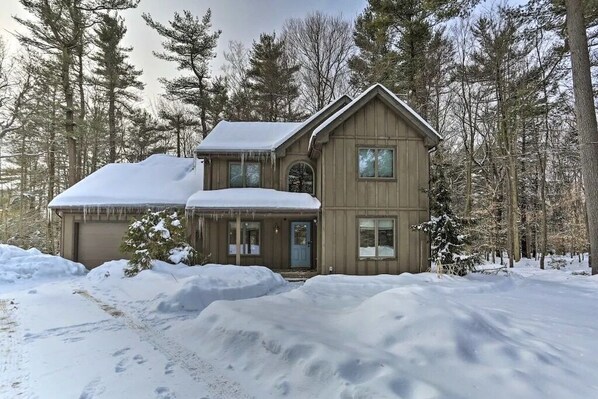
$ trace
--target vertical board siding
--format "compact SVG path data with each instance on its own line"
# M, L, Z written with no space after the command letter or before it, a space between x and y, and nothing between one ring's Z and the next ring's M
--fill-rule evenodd
M428 211L428 199L424 189L429 186L428 153L422 136L403 118L379 99L374 98L357 111L330 134L328 143L324 144L318 163L319 173L322 177L320 189L322 206L320 272L326 274L331 265L335 273L362 274L417 272L427 269L427 254L422 257L422 248L428 248L426 235L411 230L411 226L427 220ZM384 260L360 260L358 256L358 226L357 221L360 216L382 217L387 216L394 219L396 224L396 258ZM392 147L395 151L395 178L388 181L358 179L358 147Z

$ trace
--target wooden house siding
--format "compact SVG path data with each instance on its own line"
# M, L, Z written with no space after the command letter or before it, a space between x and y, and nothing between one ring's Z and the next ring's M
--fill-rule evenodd
M429 182L429 155L422 136L411 125L379 99L374 98L332 131L328 142L324 144L317 162L317 195L321 202L321 259L320 272L326 274L332 266L333 273L360 274L370 274L412 272L419 272L427 269L428 245L426 235L409 228L428 219L428 200L426 192ZM373 260L358 259L358 221L359 217L388 217L395 220L395 259ZM395 156L395 176L391 179L359 179L357 165L359 147L374 147L393 148Z

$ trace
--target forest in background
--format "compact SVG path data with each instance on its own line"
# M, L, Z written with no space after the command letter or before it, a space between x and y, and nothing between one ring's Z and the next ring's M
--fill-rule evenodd
M434 184L446 186L453 212L465 221L469 250L497 262L513 262L522 257L536 257L550 252L580 254L588 251L588 230L574 102L570 57L565 25L565 7L559 1L533 0L523 6L505 2L478 8L474 0L439 0L423 1L371 0L354 22L339 16L313 12L302 18L288 20L279 31L262 33L249 48L239 42L219 43L219 28L212 26L210 9L200 16L184 11L164 18L143 14L144 19L164 48L154 56L178 67L179 77L161 80L164 92L157 104L143 104L142 68L129 62L130 49L122 44L127 30L121 11L137 6L137 0L19 0L29 14L16 20L23 26L18 54L8 54L0 39L0 242L57 252L59 217L47 210L47 203L57 194L109 162L137 162L156 152L192 157L194 148L220 120L300 121L342 94L352 95L380 81L421 114L445 139L432 156ZM587 2L585 21L592 66L598 63L596 50L598 12ZM224 68L214 71L210 63L221 46L226 46Z

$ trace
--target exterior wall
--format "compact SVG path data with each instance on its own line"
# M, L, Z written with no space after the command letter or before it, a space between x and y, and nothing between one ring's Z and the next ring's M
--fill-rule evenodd
M204 190L212 190L229 188L229 162L241 162L240 156L234 157L231 156L227 157L221 157L214 157L208 160L204 164ZM270 158L256 158L247 158L245 162L260 162L261 166L261 187L279 189L279 185L278 168L275 168Z
M113 214L107 215L106 213L102 214L88 214L84 216L83 213L63 213L62 215L61 244L60 253L62 257L75 261L78 261L77 256L77 229L76 225L79 223L83 223L104 222L115 223L115 234L121 234L123 229L118 226L119 225L130 222L133 217L140 216L137 214ZM126 258L126 254L122 256Z
M260 245L260 255L241 255L241 265L263 265L273 269L290 269L290 222L295 221L312 221L312 265L315 265L316 249L314 238L314 216L301 215L282 217L253 217L249 215L241 216L241 221L259 222L261 226ZM228 255L228 248L229 222L235 222L236 218L233 216L214 219L207 216L204 221L201 236L198 241L197 246L204 255L210 255L208 262L223 264L236 264L236 255ZM194 217L194 225L197 226L200 222L198 217ZM278 234L274 231L277 224L279 228Z
M428 219L428 198L424 190L429 186L429 155L422 136L402 118L378 99L374 98L330 134L329 142L324 144L317 162L317 195L322 204L321 225L321 257L320 272L326 274L331 266L334 273L365 274L419 272L427 269L428 247L426 234L410 230L411 225L417 224ZM395 219L395 241L396 259L382 260L360 260L358 256L358 217L390 217ZM359 146L374 147L391 147L395 149L395 179L387 181L358 179L357 152Z
M279 186L281 191L288 191L288 185L287 178L290 167L297 162L301 161L310 164L314 172L314 177L316 180L316 163L308 157L308 148L311 132L308 132L287 148L285 156L277 160L277 166L279 173Z

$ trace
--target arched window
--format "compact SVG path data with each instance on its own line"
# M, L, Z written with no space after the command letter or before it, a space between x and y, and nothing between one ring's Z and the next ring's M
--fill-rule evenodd
M288 179L288 192L294 192L314 194L314 172L311 166L304 162L298 162L293 165L289 170Z

